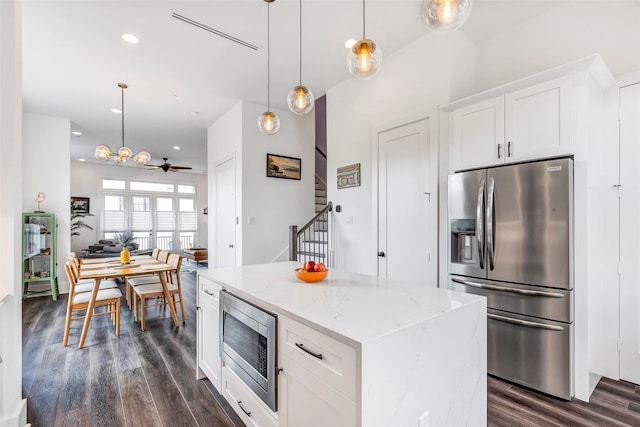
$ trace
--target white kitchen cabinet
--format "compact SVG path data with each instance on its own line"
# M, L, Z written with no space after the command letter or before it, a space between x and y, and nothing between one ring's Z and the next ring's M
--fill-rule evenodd
M220 391L227 401L242 420L246 426L253 427L277 427L281 425L276 415L248 388L236 374L227 367L223 365L221 373L221 387Z
M453 111L452 120L453 167L456 171L550 157L573 154L572 115L572 96L573 82L572 75L569 75L510 92L500 96L457 108Z
M572 115L572 93L573 79L570 75L509 93L505 95L505 162L527 160L573 154Z
M300 426L313 427L336 426L348 427L357 425L356 386L356 353L355 349L326 335L321 332L292 320L280 314L278 320L278 354L279 366L282 370L278 378L278 400L279 426Z
M453 157L456 170L487 166L504 162L504 97L502 96L457 109L453 113Z
M201 275L198 275L197 311L197 330L198 338L197 343L198 365L198 378L208 377L217 390L221 393L221 361L219 347L219 294L222 286Z

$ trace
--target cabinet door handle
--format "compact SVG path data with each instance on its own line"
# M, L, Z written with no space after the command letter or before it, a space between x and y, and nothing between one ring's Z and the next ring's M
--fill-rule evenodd
M213 292L206 289L202 290L204 291L204 293L208 294L208 295L216 297L215 296L215 294Z
M321 360L324 359L323 355L311 351L305 348L303 344L299 343L295 343L295 346L307 353Z
M507 146L507 157L511 157L512 155L512 142L510 141L508 141Z
M502 157L502 144L499 143L497 147L497 153L498 159L501 159Z
M242 411L249 417L251 417L251 412L246 410L242 404L242 403L243 402L238 400L237 402Z

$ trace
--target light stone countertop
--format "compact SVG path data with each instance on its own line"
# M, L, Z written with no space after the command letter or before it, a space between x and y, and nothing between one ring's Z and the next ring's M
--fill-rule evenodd
M317 283L305 283L296 278L294 270L302 265L298 262L283 262L218 269L201 269L198 273L216 282L232 293L268 311L280 313L317 328L342 340L346 340L357 346L395 332L408 326L436 318L443 313L478 302L483 297L437 288L430 283L409 283L384 279L372 276L335 270L331 270L325 280Z

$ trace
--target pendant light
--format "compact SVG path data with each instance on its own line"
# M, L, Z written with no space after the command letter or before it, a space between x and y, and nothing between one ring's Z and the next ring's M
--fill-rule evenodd
M369 79L376 75L379 70L382 60L382 53L380 48L370 39L366 39L365 32L365 24L366 20L365 11L365 0L362 1L363 20L363 38L355 43L349 52L347 60L349 72L355 77L359 79Z
M314 103L314 95L307 87L302 85L302 13L301 6L302 0L299 0L299 78L299 85L293 87L289 92L287 98L287 104L292 112L298 115L305 115L313 109Z
M455 30L462 26L468 18L472 8L473 0L424 0L423 7L423 11L422 15L426 25L432 33L443 34Z
M121 117L122 127L121 131L122 137L122 144L117 153L113 153L106 145L101 145L96 148L95 153L95 158L104 162L113 156L116 163L120 164L125 163L128 158L133 158L137 164L143 165L150 161L151 158L149 153L144 150L133 156L133 152L129 147L125 146L124 127L124 117L125 113L124 108L124 89L128 88L127 84L123 83L118 83L118 87L121 88Z
M272 135L277 133L280 127L280 119L276 114L270 111L270 14L269 16L270 4L273 0L264 0L267 4L267 111L262 113L258 118L257 122L259 131L265 135Z

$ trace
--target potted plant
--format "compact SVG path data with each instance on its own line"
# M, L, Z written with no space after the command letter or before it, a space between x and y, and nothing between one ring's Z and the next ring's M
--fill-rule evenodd
M135 242L135 234L130 230L123 231L125 232L115 234L113 239L117 245L128 248L130 250L135 250L134 246L136 246L134 240Z

